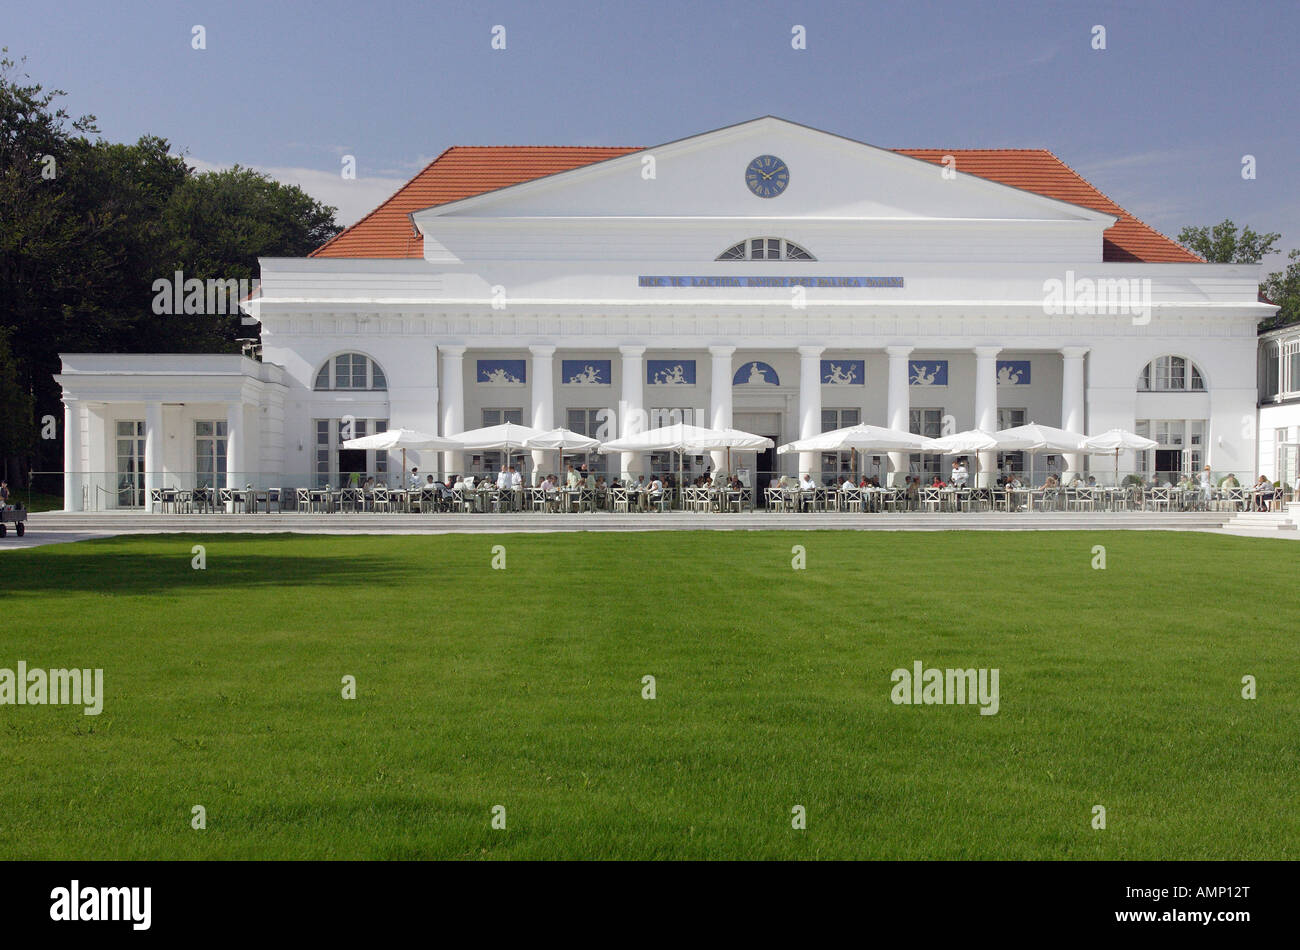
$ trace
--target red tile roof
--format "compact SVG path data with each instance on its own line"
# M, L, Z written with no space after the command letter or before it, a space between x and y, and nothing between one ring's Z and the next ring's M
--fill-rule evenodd
M641 149L623 147L506 146L458 146L447 149L379 207L313 252L312 257L375 258L421 258L422 240L407 217L412 212L617 157ZM1047 149L895 149L899 154L939 164L947 154L955 156L956 170L1117 216L1119 221L1103 234L1103 260L1121 262L1199 262L1203 260L1123 210Z
M446 150L375 210L314 251L312 257L418 258L423 256L422 239L407 216L412 212L576 168L639 150L631 147L457 146Z
M945 155L953 154L956 170L1056 199L1114 215L1120 219L1103 233L1103 260L1109 262L1203 262L1203 259L1139 220L1116 204L1047 149L894 149L898 153L941 165Z

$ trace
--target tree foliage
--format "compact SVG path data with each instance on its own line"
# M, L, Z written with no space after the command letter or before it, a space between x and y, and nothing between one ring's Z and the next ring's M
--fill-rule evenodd
M1280 233L1257 233L1248 226L1239 231L1233 220L1227 219L1217 225L1184 227L1177 237L1179 242L1211 263L1248 264L1259 263L1268 254L1276 253ZM1270 273L1260 285L1260 293L1282 309L1275 315L1260 322L1260 330L1266 330L1300 321L1300 249L1292 249L1288 255L1289 264L1284 271Z
M1240 264L1261 262L1266 255L1276 252L1276 243L1281 237L1280 233L1257 233L1247 226L1239 232L1234 222L1227 218L1221 223L1211 226L1185 226L1178 236L1179 243L1203 257L1208 263Z

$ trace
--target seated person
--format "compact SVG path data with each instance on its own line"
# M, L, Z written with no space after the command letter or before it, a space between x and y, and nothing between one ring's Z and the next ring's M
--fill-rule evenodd
M1253 489L1256 499L1256 511L1268 511L1275 496L1275 491L1272 482L1264 475L1260 475Z
M654 475L647 488L642 494L642 507L648 508L650 504L657 503L662 499L664 492L664 484L658 475Z
M857 487L851 475L846 475L843 482L840 486L841 490L848 493L854 493Z
M817 486L809 473L804 473L800 479L799 484L799 489L802 491L814 491Z

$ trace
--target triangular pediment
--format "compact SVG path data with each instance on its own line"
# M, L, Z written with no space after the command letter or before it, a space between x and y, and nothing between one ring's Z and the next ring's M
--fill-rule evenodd
M1115 216L964 173L957 157L952 169L774 117L764 117L416 212L411 217L422 231L439 219L542 218L708 218L985 221L1060 221L1109 227ZM762 197L751 191L751 163L761 156L776 156L788 172L788 184L774 197Z

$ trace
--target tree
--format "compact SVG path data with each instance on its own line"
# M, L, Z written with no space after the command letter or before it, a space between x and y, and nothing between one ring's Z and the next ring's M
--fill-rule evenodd
M0 331L0 462L5 465L0 470L0 477L16 485L22 484L21 458L29 451L34 439L35 420L33 410L33 401L30 393L23 389L9 345L7 333Z
M1281 309L1275 316L1267 319L1261 325L1261 329L1267 330L1300 321L1300 249L1292 249L1288 256L1289 263L1285 270L1270 274L1265 280L1262 286L1263 293L1272 302L1279 305Z
M237 165L231 169L191 175L172 193L159 221L166 243L167 268L161 276L170 278L174 270L182 270L186 278L256 281L259 256L305 256L341 230L334 222L335 209L321 204L297 187L282 184L261 173ZM172 349L185 351L227 349L237 337L250 335L239 315L208 315L175 315L168 317L164 336Z
M1211 263L1259 263L1266 255L1277 252L1276 242L1282 237L1279 233L1257 233L1247 226L1239 232L1233 220L1226 219L1219 224L1209 227L1188 226L1183 228L1178 235L1179 243L1199 254ZM1267 330L1300 320L1300 249L1290 251L1289 257L1290 263L1286 270L1269 274L1259 288L1261 294L1282 308L1276 315L1260 322L1260 330Z
M1239 234L1236 224L1228 218L1213 227L1188 226L1181 230L1177 239L1179 243L1203 257L1207 262L1229 264L1260 263L1266 255L1276 252L1276 243L1281 237L1280 233L1257 234L1248 225Z

